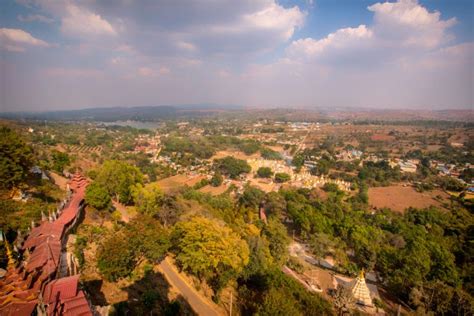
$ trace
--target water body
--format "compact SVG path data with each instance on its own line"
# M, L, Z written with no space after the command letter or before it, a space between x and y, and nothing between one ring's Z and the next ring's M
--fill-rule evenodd
M145 129L154 130L160 127L164 123L158 122L146 122L140 121L126 120L128 121L123 121L105 122L101 122L98 124L102 124L106 126L127 126L139 129Z

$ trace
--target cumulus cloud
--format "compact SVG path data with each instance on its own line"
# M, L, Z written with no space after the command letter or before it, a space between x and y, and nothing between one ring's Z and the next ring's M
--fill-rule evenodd
M61 30L66 34L79 37L96 36L104 35L108 36L117 34L115 30L110 23L99 15L86 9L73 4L68 4L65 8L66 15L61 18Z
M430 12L415 0L400 0L396 2L375 3L367 8L374 13L373 24L369 26L361 25L355 28L343 28L321 39L307 38L293 41L287 50L288 56L295 59L320 60L325 61L329 59L334 62L341 62L356 55L363 66L367 62L388 61L404 57L408 55L423 52L427 52L449 42L452 37L447 31L456 22L455 18L442 20L438 11Z
M34 37L29 33L23 30L19 29L1 28L0 31L0 47L6 50L16 52L23 52L27 46L49 47L48 43L42 40L38 39Z
M287 51L290 56L299 57L301 56L310 57L323 54L325 51L351 48L355 46L365 45L373 36L373 31L368 28L364 25L361 25L355 28L346 28L340 29L324 38L319 40L311 38L307 38L294 41L287 49Z
M397 44L407 46L420 46L428 48L436 47L450 39L445 31L456 23L456 19L441 20L439 11L430 12L415 0L399 0L398 2L392 3L388 2L382 3L377 3L368 7L368 10L374 12L374 20L375 22L374 29L380 39L385 39L385 41L396 41Z

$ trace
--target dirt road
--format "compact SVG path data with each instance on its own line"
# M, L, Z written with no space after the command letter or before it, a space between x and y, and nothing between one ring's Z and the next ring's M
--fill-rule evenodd
M161 262L160 267L165 275L166 279L174 286L187 301L193 309L198 315L209 316L217 316L221 315L215 307L208 301L203 297L190 285L180 276L173 265L166 259Z

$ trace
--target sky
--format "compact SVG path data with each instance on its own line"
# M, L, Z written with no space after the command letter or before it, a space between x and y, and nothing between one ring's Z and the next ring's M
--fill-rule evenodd
M401 0L388 2L359 0L140 0L3 0L0 5L0 112L61 110L97 107L202 104L240 105L251 107L358 107L384 109L473 109L474 93L473 77L474 71L474 0Z

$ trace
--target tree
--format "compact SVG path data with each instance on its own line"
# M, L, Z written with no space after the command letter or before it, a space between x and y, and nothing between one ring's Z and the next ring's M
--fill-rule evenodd
M293 298L289 299L285 293L278 289L272 287L266 294L264 299L258 310L257 314L263 316L282 316L293 315L291 316L303 315L298 308L297 302Z
M131 191L134 202L139 212L152 216L158 213L159 209L163 202L164 194L160 187L157 183L149 183L144 186L141 184L137 184L132 187Z
M352 295L352 294L348 288L343 286L338 286L335 293L334 298L334 306L340 316L350 312L351 310L355 308L355 300Z
M143 215L139 215L129 223L126 229L127 233L130 237L130 246L134 249L135 257L138 262L145 258L153 262L157 262L163 259L170 246L169 234L168 230L164 229L158 221L149 216Z
M137 265L141 262L146 259L152 262L158 262L165 256L170 244L168 231L162 227L158 221L149 216L143 215L137 215L129 224L110 234L98 248L97 257L97 267L106 280L111 281L115 281L126 276L130 275Z
M222 276L225 272L230 271L240 273L249 261L249 249L247 243L228 227L220 225L214 220L207 219L202 217L195 217L187 222L179 222L174 228L172 235L172 242L178 264L188 271L200 278L204 277L209 280L215 277Z
M265 195L265 193L261 190L255 187L249 185L245 185L243 194L239 197L239 203L243 206L256 209L261 203Z
M282 183L286 182L290 180L291 180L291 176L289 174L285 173L276 173L275 176L275 182Z
M273 175L274 174L271 168L269 167L260 167L257 171L257 173L258 177L263 178L271 178Z
M55 150L52 153L52 158L51 156L52 162L52 169L60 173L62 173L65 167L67 167L70 163L70 161L69 154Z
M143 176L139 169L124 162L115 160L110 160L105 162L98 172L96 179L96 182L108 190L109 194L122 203L129 203L132 199L131 189L136 184L141 184L143 181Z
M212 178L211 177L210 183L213 187L217 187L221 185L223 182L223 178L220 172L215 172Z
M0 127L0 186L9 189L18 185L26 179L29 171L33 164L33 151L16 132L7 127Z
M106 189L96 182L94 182L87 186L85 194L85 200L87 204L99 210L108 209L111 205L111 199L109 194Z
M305 161L304 155L301 153L299 153L295 155L292 160L292 164L296 167L296 171L299 172L303 166Z
M281 154L269 148L265 148L267 147L261 149L261 157L265 159L272 160L281 160L282 158Z
M224 157L226 158L218 159L214 160L216 170L220 171L223 174L227 175L231 178L234 179L238 178L241 174L250 172L251 168L245 160L237 159L230 156Z
M245 269L243 273L244 278L248 278L254 275L259 274L264 274L273 264L273 258L270 252L269 243L266 239L259 236L250 236L247 242L249 246L250 250L250 257L249 262Z
M286 228L278 219L274 218L270 218L267 225L263 229L263 235L268 239L270 252L274 259L277 264L281 266L287 261L288 257L288 251L289 239L287 233Z
M113 282L121 278L128 276L133 270L136 264L136 260L134 250L130 245L128 237L122 232L116 232L111 235L99 246L97 256L97 267L102 276L107 280Z

